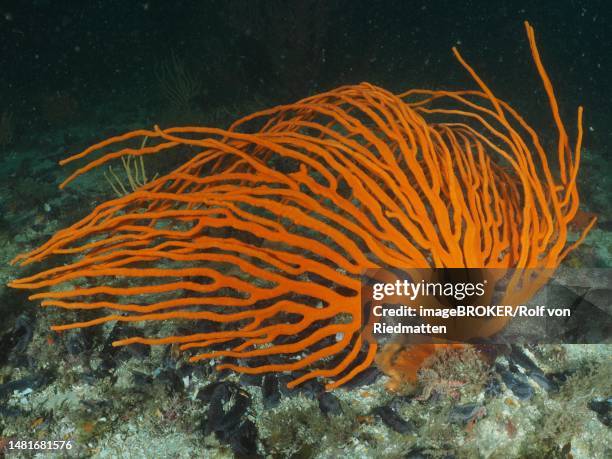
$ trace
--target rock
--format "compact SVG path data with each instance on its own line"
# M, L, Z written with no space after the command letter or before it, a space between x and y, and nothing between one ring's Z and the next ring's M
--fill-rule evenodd
M401 434L406 434L415 431L415 427L412 422L404 419L394 411L391 407L387 406L382 406L374 409L372 414L379 416L385 425L395 431Z
M477 403L471 403L473 404L458 405L453 407L449 415L449 422L457 424L466 424L472 420L476 418L482 417L484 408L483 406Z
M318 404L321 411L325 416L342 414L342 410L339 399L334 395L330 392L323 392L318 399Z
M597 413L599 421L608 427L612 427L612 396L607 398L597 398L593 399L589 402L587 406L593 411Z
M215 386L210 397L210 403L204 430L206 434L214 432L220 440L224 440L229 439L232 433L241 423L242 419L251 403L249 394L244 391L236 384L224 381Z
M269 374L264 377L261 386L264 408L269 409L276 407L279 403L281 398L281 394L279 388L279 381L275 374Z
M514 374L507 370L501 370L500 374L504 383L513 393L517 397L522 400L526 400L531 398L534 394L534 390L528 382L525 376L519 373Z

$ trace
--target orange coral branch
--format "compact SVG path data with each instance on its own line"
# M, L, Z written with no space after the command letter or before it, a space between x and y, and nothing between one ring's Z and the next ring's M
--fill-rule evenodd
M453 91L412 90L398 96L366 83L341 88L247 116L227 129L184 127L135 131L100 142L61 163L87 159L61 186L96 167L123 156L153 154L187 145L198 151L178 169L147 184L132 193L101 204L80 221L61 231L40 247L13 260L25 265L55 256L69 257L70 262L9 283L11 287L43 291L31 295L45 306L103 312L99 317L52 327L57 331L91 326L111 321L136 322L203 321L209 328L186 336L131 337L113 345L179 343L182 349L207 348L190 360L234 358L218 367L248 373L307 370L290 382L291 387L316 377L328 378L328 389L342 385L373 363L378 346L362 334L359 275L364 269L387 266L420 267L554 268L583 239L590 225L575 244L567 246L567 227L579 208L576 184L582 134L580 108L577 143L571 150L552 88L537 50L532 28L526 24L532 54L547 93L558 133L559 179L555 178L537 134L509 104L497 98L454 48L455 56L475 80L481 90ZM285 363L252 363L254 358L283 354ZM153 144L142 148L121 147L127 142L147 136ZM419 361L436 346L415 353ZM486 333L504 325L502 320Z

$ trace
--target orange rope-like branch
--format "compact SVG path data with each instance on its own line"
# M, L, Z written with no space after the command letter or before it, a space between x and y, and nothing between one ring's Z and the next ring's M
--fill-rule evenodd
M327 389L343 384L373 363L378 345L363 337L359 276L364 269L387 266L420 268L440 267L554 268L580 243L592 225L587 228L576 243L567 246L567 228L578 208L577 180L582 132L580 108L576 147L570 147L551 84L540 59L532 28L526 24L532 54L546 90L558 132L559 180L555 177L537 134L509 104L497 98L454 48L455 56L475 80L481 90L453 91L412 90L398 96L367 83L341 88L247 116L226 130L198 127L139 130L105 140L61 163L89 159L60 186L97 167L124 155L145 155L185 146L199 151L179 168L127 195L98 205L86 218L58 232L40 247L13 260L25 265L55 256L71 257L69 262L10 283L11 287L43 291L30 296L48 307L103 311L98 317L52 327L59 331L91 326L111 321L134 322L181 320L200 321L206 325L198 333L151 338L131 337L112 344L180 344L182 349L202 349L191 360L230 358L219 367L252 374L274 371L298 372L290 387L316 377L328 378ZM120 145L147 136L152 144L138 149ZM285 362L262 358L283 354Z

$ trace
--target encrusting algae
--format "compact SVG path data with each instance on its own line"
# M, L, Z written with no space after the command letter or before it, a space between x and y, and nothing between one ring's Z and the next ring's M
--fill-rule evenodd
M533 29L525 23L532 55L548 97L558 135L557 152L558 174L554 173L538 135L510 105L496 97L454 48L455 56L478 84L479 90L453 91L413 90L397 95L367 83L343 87L247 116L227 128L183 127L143 129L107 139L61 162L90 161L65 180L62 187L90 170L127 155L141 156L179 149L195 152L182 166L128 194L100 204L85 218L56 234L41 246L13 260L25 265L55 257L57 266L11 282L10 287L40 291L29 298L42 300L42 305L74 310L97 310L99 317L51 327L57 331L93 326L111 321L132 322L196 320L198 333L156 337L133 337L115 342L116 347L138 342L150 345L178 343L183 350L200 349L190 360L227 359L216 367L246 373L292 372L291 388L313 378L326 378L328 390L342 385L373 364L378 346L363 333L359 278L364 269L380 267L416 267L555 268L583 239L595 222L591 220L575 243L567 244L568 227L579 207L576 185L582 136L582 109L578 108L578 134L573 147L562 122L553 90L536 47ZM415 369L430 352L416 352L403 364Z

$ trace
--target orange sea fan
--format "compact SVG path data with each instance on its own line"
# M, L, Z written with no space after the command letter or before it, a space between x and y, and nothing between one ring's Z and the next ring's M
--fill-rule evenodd
M481 88L473 91L410 91L399 96L367 83L341 88L247 116L226 129L196 127L139 130L105 140L62 162L67 163L101 154L76 171L61 186L92 169L124 155L148 155L186 146L195 153L181 167L125 196L101 204L79 222L58 232L40 247L14 259L25 265L54 256L63 256L66 263L9 283L13 288L44 289L29 298L42 300L42 305L69 309L111 311L83 321L52 327L56 331L110 322L154 322L164 326L176 320L196 321L192 335L165 330L156 338L134 337L117 341L113 345L181 343L181 349L202 349L191 360L226 359L219 367L246 373L293 372L291 387L316 377L326 378L328 389L341 385L372 364L378 346L363 334L359 276L365 268L381 267L443 267L554 268L580 243L594 222L587 227L577 242L567 245L567 228L578 208L576 181L580 157L582 109L578 109L578 133L575 147L571 148L548 77L542 66L531 27L526 24L532 54L548 95L558 134L558 177L553 172L536 132L506 103L496 97L454 49L455 55ZM150 145L138 148L116 146L133 143L147 135Z

